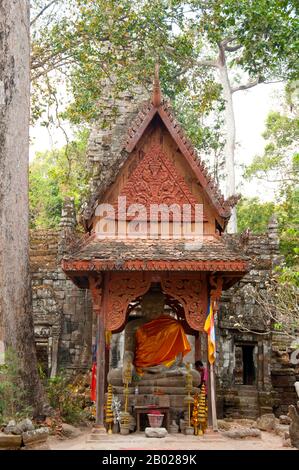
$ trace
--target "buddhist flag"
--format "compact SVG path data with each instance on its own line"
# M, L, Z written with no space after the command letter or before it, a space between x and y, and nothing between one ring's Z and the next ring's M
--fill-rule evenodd
M215 362L216 354L216 349L215 330L214 317L212 305L210 300L209 299L208 305L207 316L205 321L204 330L207 333L208 337L208 359L210 364L213 364Z

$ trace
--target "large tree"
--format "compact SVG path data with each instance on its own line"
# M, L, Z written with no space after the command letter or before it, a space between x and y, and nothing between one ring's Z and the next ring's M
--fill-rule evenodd
M30 82L29 59L30 51L29 28L29 0L0 0L0 315L3 331L5 348L13 349L17 355L20 374L21 385L26 392L28 401L34 408L36 413L40 411L44 402L43 390L38 376L31 305L31 291L29 269L28 203L29 122L30 96Z
M298 246L299 228L299 155L298 149L299 139L299 90L298 83L292 83L287 84L285 98L280 112L273 112L269 113L266 123L266 128L263 135L266 142L264 153L254 158L252 163L247 168L245 172L245 177L249 179L255 178L259 181L267 181L276 184L276 212L278 217L280 229L281 248L286 260L286 264L291 268L298 281L299 273L299 250Z
M190 20L190 30L197 41L199 53L194 63L194 67L198 66L215 69L222 88L222 95L224 100L225 142L226 192L227 197L234 195L236 191L235 172L235 154L236 130L233 100L233 93L254 87L258 84L298 77L299 70L298 51L298 2L290 0L191 0L183 3L190 6L195 17ZM234 233L237 229L236 209L234 210L229 225L229 230ZM243 82L243 75L248 77L247 81Z
M56 107L57 98L55 82L63 77L67 82L74 99L68 110L68 117L75 122L92 119L102 114L96 100L109 82L111 93L117 93L129 88L133 89L136 82L143 82L146 86L151 78L155 60L159 60L163 87L170 97L203 81L204 101L208 95L210 100L221 99L224 105L226 197L234 195L236 191L235 174L235 122L233 102L233 93L275 80L284 80L298 76L298 3L293 0L169 0L154 1L150 0L73 0L50 2L34 0L45 5L41 12L50 3L49 11L56 6L64 4L70 7L64 11L61 7L54 21L43 21L34 33L32 56L32 76L36 91L34 105L35 116L39 116L46 93L51 97L51 101ZM236 214L234 211L230 225L231 231L236 231ZM199 96L194 92L191 102ZM36 25L42 17L37 15ZM218 79L220 90L215 84ZM180 103L184 108L184 99Z

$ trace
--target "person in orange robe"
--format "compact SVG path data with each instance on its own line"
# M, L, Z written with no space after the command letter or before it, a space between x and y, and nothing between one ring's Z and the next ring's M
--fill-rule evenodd
M179 355L184 356L191 351L191 347L189 343L181 323L177 320L166 315L162 315L156 319L149 322L138 328L136 332L136 347L134 364L138 375L142 375L145 368L161 365L169 367L173 364Z

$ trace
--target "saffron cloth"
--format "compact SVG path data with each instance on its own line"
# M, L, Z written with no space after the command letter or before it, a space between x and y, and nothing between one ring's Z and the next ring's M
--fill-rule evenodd
M184 356L191 351L191 348L181 323L177 320L168 316L163 315L158 318L147 323L136 330L136 342L135 359L134 363L138 374L142 374L143 369L161 364L169 368L174 362L176 358L180 353Z

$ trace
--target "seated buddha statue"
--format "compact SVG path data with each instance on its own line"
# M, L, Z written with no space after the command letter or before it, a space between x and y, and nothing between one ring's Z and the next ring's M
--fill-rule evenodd
M186 373L186 369L183 363L184 356L192 350L183 328L181 322L165 312L165 295L160 291L151 290L141 299L141 305L142 317L130 320L127 324L125 330L125 339L124 346L123 365L122 369L111 369L109 373L108 380L112 385L120 385L120 377L125 382L125 373L130 372L128 381L138 383L144 381L148 382L153 379L164 378L171 376L184 376ZM193 380L194 385L200 384L200 375L196 370L192 370Z

